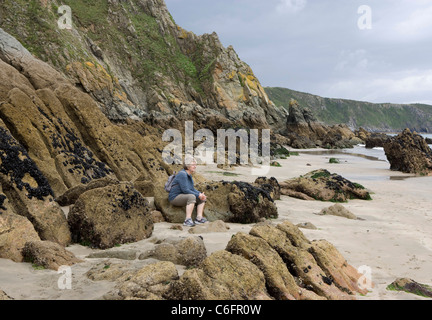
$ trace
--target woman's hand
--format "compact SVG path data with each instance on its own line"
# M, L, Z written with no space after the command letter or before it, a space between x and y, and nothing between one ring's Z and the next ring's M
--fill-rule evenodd
M206 197L204 193L200 193L199 198L201 201L205 201L206 199Z

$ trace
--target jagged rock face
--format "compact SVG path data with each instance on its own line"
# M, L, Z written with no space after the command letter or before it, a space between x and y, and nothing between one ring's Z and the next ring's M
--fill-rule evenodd
M13 12L17 17L3 21L0 26L24 43L40 58L54 66L74 83L92 96L109 119L115 121L122 121L128 118L141 119L166 126L170 120L166 119L168 115L179 121L193 120L209 126L219 118L235 121L238 125L256 129L272 127L275 131L282 127L286 117L285 112L272 103L249 66L241 61L232 47L224 48L215 33L198 36L181 28L175 23L163 1L146 0L108 1L98 0L91 4L81 1L66 2L71 8L73 15L73 30L59 30L57 26L58 14L54 12L56 5L53 1L35 2L32 11L23 3L17 2L15 6L5 3L0 6L0 11ZM27 31L29 25L35 23L31 18L35 10L40 17L32 32L37 36L31 38Z
M423 137L414 132L414 133L407 129L406 129L397 136L390 139L384 144L384 150L387 158L390 163L390 170L399 171L406 173L413 173L427 175L432 172L432 151Z
M365 146L366 148L383 147L389 138L390 137L383 133L370 133L365 140Z
M5 80L0 83L0 115L6 126L25 148L30 156L49 183L55 196L60 196L70 188L87 183L94 179L108 177L131 181L145 172L154 180L165 178L166 172L162 165L160 145L155 137L150 137L149 132L156 133L155 129L142 123L131 122L127 125L114 125L106 117L92 98L75 87L59 73L47 64L34 58L9 35L1 31L1 51L5 61L0 60L0 77Z
M48 181L22 145L15 139L7 128L3 121L0 120L0 156L1 208L0 212L5 211L11 214L18 214L25 217L30 220L41 239L53 241L63 245L69 244L71 239L69 230L66 219L59 205L53 200L53 192ZM26 230L22 235L29 234Z
M290 145L295 148L303 149L304 148L314 148L318 146L326 148L350 148L354 145L362 142L347 126L343 124L328 126L318 122L310 110L306 108L302 109L296 101L291 101L289 109L289 115L287 119L285 135L292 140L291 141Z

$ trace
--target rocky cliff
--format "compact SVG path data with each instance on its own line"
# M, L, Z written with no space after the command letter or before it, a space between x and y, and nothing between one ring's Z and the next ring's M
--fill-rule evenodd
M57 1L53 0L31 0L29 6L27 1L1 2L0 7L1 16L6 17L0 23L0 27L20 41L32 54L51 65L79 88L91 96L109 120L119 122L129 119L141 119L162 127L180 127L185 120L194 120L199 127L205 125L209 128L232 127L233 122L238 126L260 129L269 127L278 132L284 125L286 113L271 102L250 67L239 59L233 47L224 48L215 33L198 36L183 29L175 23L163 0L99 0L90 2L82 0ZM63 11L58 9L61 4L70 6L72 29L60 29L58 23L63 19Z

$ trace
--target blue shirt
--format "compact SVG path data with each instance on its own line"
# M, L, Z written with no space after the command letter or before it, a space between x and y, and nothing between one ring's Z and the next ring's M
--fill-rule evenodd
M200 192L194 188L194 182L192 176L185 171L186 170L181 170L181 171L177 173L176 177L175 177L172 185L173 185L168 197L169 201L171 201L175 199L178 195L183 194L193 194L198 198L200 194Z

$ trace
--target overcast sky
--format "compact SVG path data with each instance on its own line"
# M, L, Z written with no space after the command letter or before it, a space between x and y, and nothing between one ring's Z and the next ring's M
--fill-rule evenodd
M198 35L216 32L225 47L232 45L242 60L249 64L263 86L283 87L327 97L376 102L409 103L418 102L432 104L432 0L226 0L165 0L169 10L179 26Z

